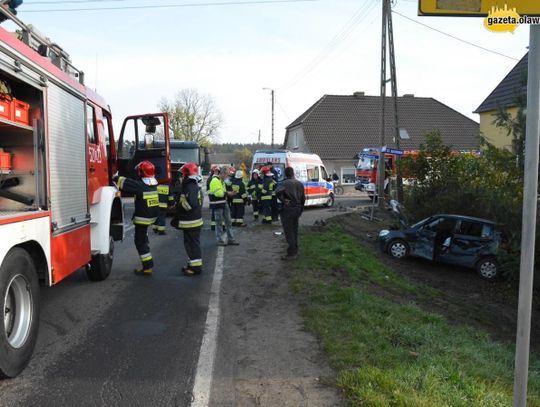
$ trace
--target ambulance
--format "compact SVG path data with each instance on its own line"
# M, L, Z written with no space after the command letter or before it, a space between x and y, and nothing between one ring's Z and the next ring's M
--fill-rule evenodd
M277 176L277 181L279 185L284 179L284 172L286 167L293 167L296 179L300 181L304 184L306 199L306 206L322 205L326 207L331 207L334 203L334 187L321 159L318 155L293 152L286 150L257 150L253 158L252 169L259 169L266 165L271 164Z

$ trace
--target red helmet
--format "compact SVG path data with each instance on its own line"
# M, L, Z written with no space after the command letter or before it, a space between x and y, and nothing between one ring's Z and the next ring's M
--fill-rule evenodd
M156 177L155 176L155 168L153 164L149 161L145 160L145 161L140 162L135 168L139 177L144 178Z
M235 176L236 172L236 171L235 167L229 167L228 171L228 175L233 176Z
M265 175L271 172L271 168L268 166L263 166L260 170L260 172L264 175Z
M194 162L190 162L185 164L180 168L180 173L181 171L182 175L186 177L196 175L199 173L197 164L193 163Z

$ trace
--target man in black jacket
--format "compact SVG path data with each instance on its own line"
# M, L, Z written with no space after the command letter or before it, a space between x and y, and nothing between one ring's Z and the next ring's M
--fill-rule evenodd
M305 198L304 185L294 177L294 171L292 167L285 168L285 180L280 184L276 190L276 194L278 198L283 204L280 216L288 246L286 256L282 257L283 261L297 258L298 252L298 229L299 219L302 213L305 202Z
M186 276L191 276L202 273L202 257L200 243L200 233L203 225L202 214L202 209L203 197L197 181L198 168L195 163L187 163L180 168L182 174L181 187L176 201L177 215L172 221L178 223L174 226L183 231L184 245L188 259L187 265L181 269Z

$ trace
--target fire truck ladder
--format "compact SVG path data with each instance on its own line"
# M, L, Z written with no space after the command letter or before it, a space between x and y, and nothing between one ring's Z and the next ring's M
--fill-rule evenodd
M52 42L33 27L24 23L13 14L9 9L8 4L11 0L0 0L0 14L5 16L20 28L20 31L17 31L17 36L21 41L44 57L48 58L53 64L66 73L78 79L79 83L84 84L84 72L76 68L71 62L69 54L56 44Z

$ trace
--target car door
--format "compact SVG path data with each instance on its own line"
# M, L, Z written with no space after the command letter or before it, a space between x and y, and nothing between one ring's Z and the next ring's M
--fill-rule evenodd
M479 258L483 255L490 253L490 249L494 243L494 230L493 225L483 223L470 220L461 220L459 224L456 232L453 236L447 253L440 258L440 260L450 264L466 267L474 267Z
M133 178L137 178L135 168L141 161L148 160L154 164L156 172L156 178L160 184L169 184L171 180L170 145L169 140L169 128L168 117L166 113L156 113L154 114L149 114L130 116L125 119L123 124L117 147L118 165L118 171L120 175Z
M433 260L437 254L435 251L438 246L452 234L452 230L455 228L456 220L452 218L443 216L437 216L416 231L416 239L412 247L412 252L415 256Z

